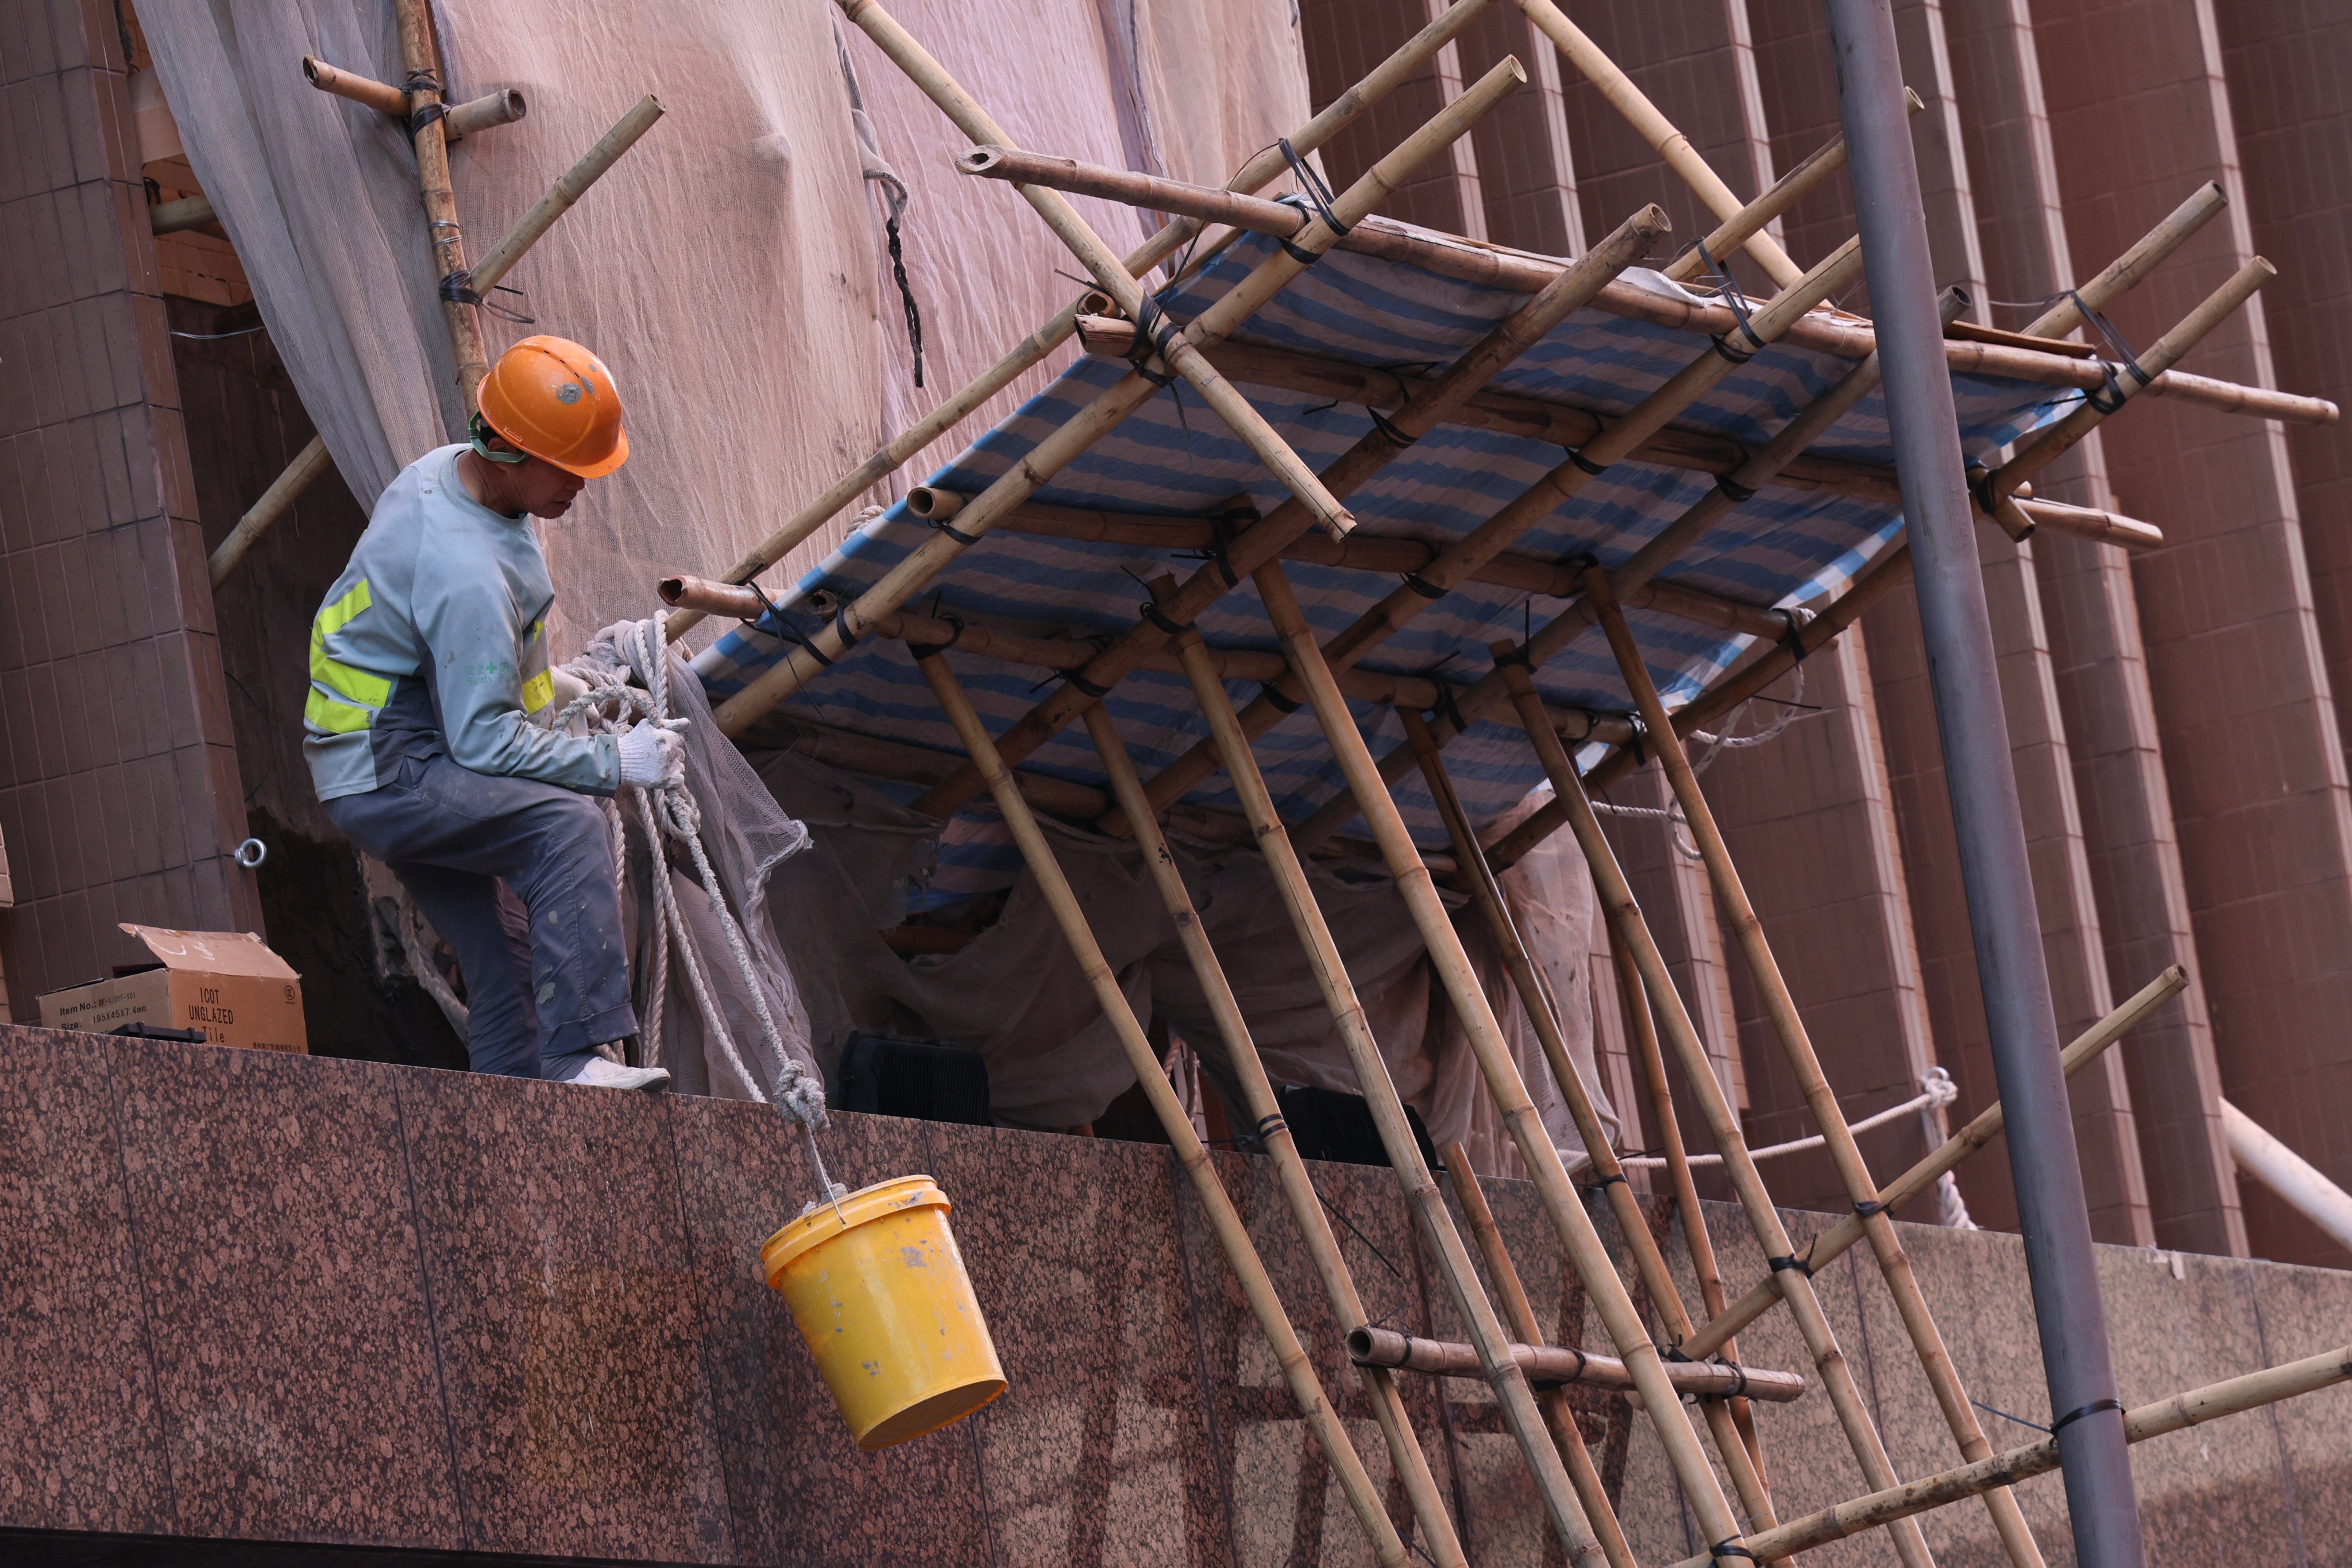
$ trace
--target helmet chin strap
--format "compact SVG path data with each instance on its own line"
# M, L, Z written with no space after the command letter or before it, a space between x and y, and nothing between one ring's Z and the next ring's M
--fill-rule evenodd
M478 411L469 418L468 430L471 451L488 461L507 465L519 465L525 461L528 455L520 451L509 452L493 451L487 445L487 440L496 435Z

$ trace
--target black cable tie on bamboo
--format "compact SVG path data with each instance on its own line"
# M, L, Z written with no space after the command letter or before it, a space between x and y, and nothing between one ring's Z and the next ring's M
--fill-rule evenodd
M1416 572L1402 575L1402 584L1423 598L1433 601L1444 597L1449 592L1446 588L1429 582Z
M442 89L436 71L429 68L411 71L402 81L400 89L405 96L423 91L439 95Z
M1794 1255L1783 1255L1767 1258L1771 1271L1776 1272L1793 1270L1801 1273L1810 1279L1813 1272L1809 1262Z
M1497 669L1508 666L1514 666L1527 669L1532 674L1534 667L1523 643L1508 652L1493 656L1493 664Z
M1801 664L1808 658L1811 649L1807 647L1801 635L1802 627L1795 610L1791 608L1780 611L1786 624L1786 630L1781 639L1782 645L1791 656L1792 663Z
M1168 616L1155 601L1143 601L1139 607L1141 616L1165 633L1172 637L1192 629L1191 623L1180 623Z
M1580 448L1571 447L1567 449L1568 458L1570 463L1588 476L1600 477L1608 471L1607 466L1595 464L1586 458Z
M1302 710L1306 705L1303 701L1293 699L1280 689L1277 682L1266 682L1261 686L1260 696L1286 716L1295 714Z
M1171 345L1175 334L1175 327L1150 294L1139 295L1136 317L1137 333L1128 357L1136 373L1157 388L1167 388L1178 378L1172 369L1150 370L1148 363L1156 355L1166 364L1171 362Z
M1727 1400L1743 1398L1748 1394L1749 1386L1748 1374L1744 1367L1738 1363L1723 1362L1717 1364L1733 1372L1736 1377L1736 1382L1733 1387L1706 1396Z
M1303 159L1287 138L1281 138L1276 143L1301 188L1301 194L1336 237L1343 237L1350 232L1350 226L1339 219L1330 208L1335 196L1319 174ZM1309 258L1308 264L1320 258L1318 253Z
M2105 416L2111 416L2121 408L2128 397L2116 374L2116 365L2105 360L2095 361L2099 366L2102 378L2102 388L2085 393L2085 401L2095 409Z
M950 636L944 642L931 643L908 643L908 651L919 662L942 654L958 642L966 629L966 625L959 616L950 614L936 618L943 620L952 628Z
M1742 505L1753 499L1758 492L1758 489L1738 482L1728 473L1717 476L1714 484L1716 489L1735 505Z
M1110 687L1090 680L1079 669L1064 672L1063 679L1070 685L1090 698L1099 700L1109 694Z
M1626 1175L1622 1170L1586 1183L1579 1184L1579 1191L1588 1198L1598 1195L1612 1184L1630 1184ZM1679 1357L1679 1352L1669 1351L1667 1359L1687 1359Z
M1366 405L1364 411L1381 435L1401 452L1415 444L1422 437L1406 433L1378 409Z
M1276 1131L1288 1131L1286 1121L1279 1113L1270 1113L1259 1119L1252 1131L1237 1135L1232 1142L1235 1149L1244 1152L1262 1152L1267 1147L1267 1140Z
M933 518L925 520L929 526L936 531L949 536L961 547L969 547L982 542L982 534L966 532L952 526L952 518Z
M851 631L847 624L848 608L845 607L835 618L834 627L840 642L840 652L845 655L857 645L860 639L858 635Z
M1440 678L1433 668L1425 676L1434 687L1435 703L1433 711L1445 721L1454 735L1465 734L1469 723L1459 709L1453 686Z
M1758 1561L1754 1552L1738 1542L1737 1539L1728 1539L1710 1546L1709 1554L1712 1559L1719 1561L1726 1559L1744 1559L1752 1563Z
M1855 1202L1853 1205L1854 1213L1859 1216L1865 1219L1887 1213L1890 1207L1885 1202L1878 1200L1864 1200Z
M2087 1416L2109 1411L2122 1411L2125 1407L2119 1400L2112 1397L2104 1397L2088 1403L2053 1419L2048 1429L2053 1437L2071 1423Z
M523 325L536 324L536 318L520 310L501 304L473 289L470 269L459 268L443 278L438 286L439 297L446 301L481 308L499 319ZM493 292L514 293L519 299L524 297L521 290L502 284L493 285Z
M449 112L449 107L437 100L415 109L406 118L407 132L412 140L426 127L446 118Z

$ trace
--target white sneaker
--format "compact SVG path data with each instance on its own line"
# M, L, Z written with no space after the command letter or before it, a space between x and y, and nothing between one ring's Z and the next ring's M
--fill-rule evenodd
M630 1090L659 1091L670 1082L670 1073L658 1068L633 1068L614 1063L600 1056L592 1055L583 1071L565 1081L572 1084Z

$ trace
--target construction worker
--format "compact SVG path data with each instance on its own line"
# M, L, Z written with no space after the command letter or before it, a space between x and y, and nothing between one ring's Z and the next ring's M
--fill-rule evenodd
M379 498L367 529L312 623L305 752L320 800L350 840L387 864L457 958L467 990L473 1070L623 1089L660 1089L666 1071L619 1065L596 1049L635 1036L628 964L607 829L596 797L681 777L684 747L674 727L641 724L620 735L572 735L547 725L554 693L545 634L553 585L532 520L562 517L587 481L614 472L629 455L620 401L607 367L585 347L561 338L533 335L504 352L481 385L468 444L436 448L402 471Z

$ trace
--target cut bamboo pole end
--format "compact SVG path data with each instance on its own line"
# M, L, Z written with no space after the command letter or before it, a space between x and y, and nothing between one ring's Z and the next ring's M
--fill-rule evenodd
M483 292L500 281L526 251L567 211L660 119L666 110L657 98L648 94L633 106L574 165L554 182L551 188L472 269L472 286Z
M478 132L521 121L528 113L528 99L520 89L507 87L451 108L444 120L446 140L453 142Z
M315 435L241 518L208 560L211 586L216 591L261 538L278 522L316 479L332 465L322 437Z
M2226 1143L2238 1168L2262 1184L2339 1245L2352 1248L2352 1196L2279 1139L2224 1099L2220 1105Z
M691 609L705 615L719 615L744 622L757 621L768 609L768 603L756 588L746 585L716 582L699 577L682 574L662 579L656 584L657 595L667 605Z
M394 86L352 72L346 71L308 55L300 61L303 73L312 86L321 91L352 101L388 116L404 121L410 110L406 94Z
M2084 324L2081 306L2096 310L2135 285L2227 205L2227 196L2219 181L2210 181L2195 192L2159 224L2088 281L2057 300L2021 331L2031 337L2061 337Z

